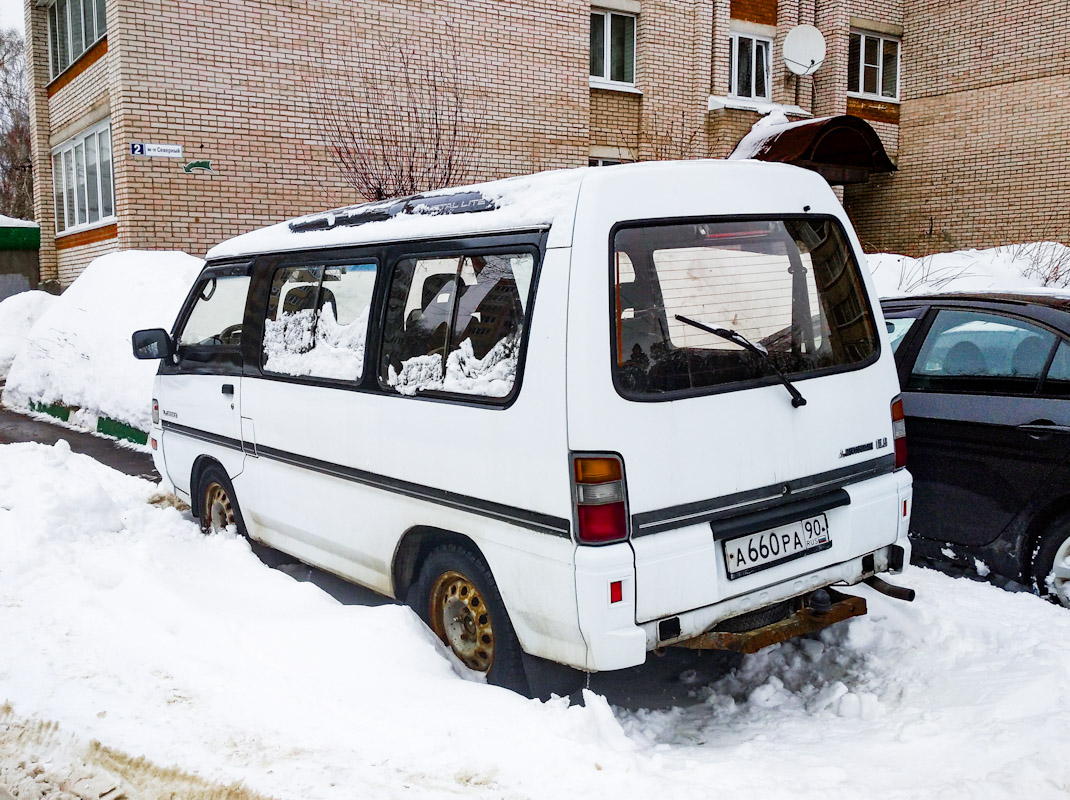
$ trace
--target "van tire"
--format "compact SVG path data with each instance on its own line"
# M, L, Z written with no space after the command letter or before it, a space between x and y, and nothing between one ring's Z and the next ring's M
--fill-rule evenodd
M205 535L217 533L228 525L233 524L239 535L247 540L253 552L259 560L269 567L275 568L283 564L294 563L294 559L279 551L255 541L249 537L232 484L225 472L218 464L212 463L205 467L198 476L196 497L198 504L200 529Z
M407 602L443 643L450 648L456 657L470 668L486 674L488 682L527 695L528 686L524 670L520 645L490 570L482 558L455 544L443 544L431 551L422 565L417 579L408 592Z
M227 475L218 465L210 464L202 470L198 480L197 495L200 529L205 534L217 533L233 524L240 535L248 536L237 502L233 487Z
M1040 540L1033 563L1033 580L1038 593L1055 603L1070 607L1070 580L1063 578L1056 579L1053 574L1056 561L1061 562L1070 555L1070 515L1064 515L1053 522ZM1052 590L1060 585L1063 587L1061 592ZM1049 586L1049 577L1053 582L1053 586Z

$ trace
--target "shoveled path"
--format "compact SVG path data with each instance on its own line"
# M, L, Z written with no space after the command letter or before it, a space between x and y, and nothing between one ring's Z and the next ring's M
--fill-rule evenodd
M49 423L0 407L0 444L23 442L34 442L49 445L55 444L59 439L64 439L70 444L72 451L90 456L96 460L122 472L159 482L160 477L155 468L150 454L117 445L110 439L69 429L61 426Z

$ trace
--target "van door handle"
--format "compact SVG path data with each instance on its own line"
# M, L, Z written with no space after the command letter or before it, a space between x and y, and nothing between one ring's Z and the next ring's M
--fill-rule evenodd
M234 396L234 384L226 383L222 385L221 390L222 394Z

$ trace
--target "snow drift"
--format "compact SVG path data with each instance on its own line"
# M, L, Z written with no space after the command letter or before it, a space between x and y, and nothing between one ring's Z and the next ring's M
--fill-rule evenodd
M159 327L170 329L180 307L204 262L182 252L156 251L127 251L102 256L93 262L36 322L12 364L3 396L4 406L29 409L31 403L64 405L81 409L87 414L109 417L144 431L149 430L152 382L158 367L158 361L137 361L131 353L130 336L137 329Z
M280 800L365 797L621 797L699 798L740 796L799 800L868 797L1064 798L1070 778L1065 720L1070 712L1070 614L1037 598L913 568L899 581L918 589L918 601L908 606L858 586L870 604L870 615L749 657L732 673L682 674L681 707L655 711L615 709L590 692L583 708L558 700L543 704L465 678L408 608L343 606L315 587L263 566L237 536L202 536L187 514L145 503L157 488L76 455L62 442L54 447L26 444L0 446L0 693L22 718L56 721L68 733L225 783L237 782Z
M27 291L12 296L0 301L0 381L5 380L17 353L22 349L26 342L29 333L35 323L56 300L54 296L42 291Z

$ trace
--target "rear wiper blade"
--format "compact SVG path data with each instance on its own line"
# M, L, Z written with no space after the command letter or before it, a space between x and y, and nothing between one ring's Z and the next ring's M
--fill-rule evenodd
M676 314L675 319L711 334L732 342L757 355L764 360L777 375L792 397L792 406L796 408L805 405L807 401L796 388L777 367L765 348L752 342L734 330L711 327L687 317Z

